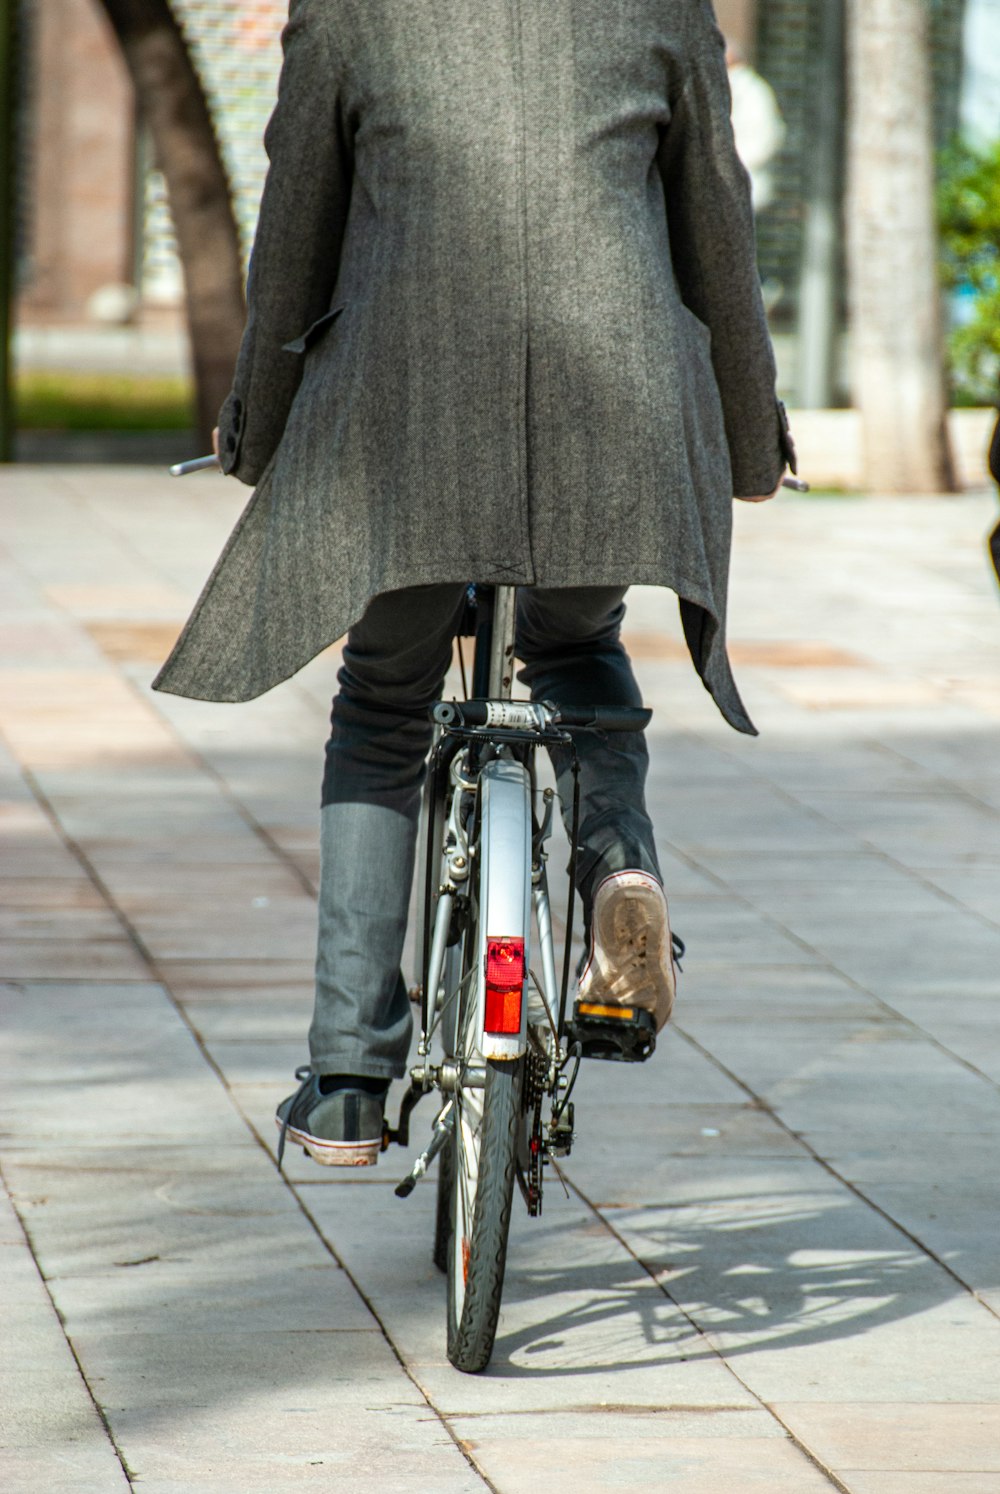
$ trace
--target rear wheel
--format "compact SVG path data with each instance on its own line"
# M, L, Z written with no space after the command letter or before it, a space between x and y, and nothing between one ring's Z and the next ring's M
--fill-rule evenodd
M454 1138L450 1137L440 1153L438 1163L437 1190L433 1255L434 1264L443 1274L448 1272L448 1259L452 1230L454 1163Z
M448 1358L457 1369L474 1374L486 1367L492 1352L500 1310L515 1173L523 1060L487 1062L484 1088L461 1093L451 1146L451 1227L447 1250L448 1290Z
M458 1369L472 1374L483 1370L491 1357L499 1317L517 1159L517 1140L522 1121L523 1053L505 1057L485 1058L482 1049L481 983L485 944L483 925L488 917L505 936L526 936L530 889L531 822L526 778L513 764L489 765L480 781L481 796L471 861L477 872L471 881L462 939L461 976L453 1009L454 1029L444 1035L457 1069L454 1129L448 1148L450 1157L439 1175L438 1231L435 1248L446 1259L448 1310L447 1347L449 1360ZM447 1239L443 1239L443 1212L449 1203ZM491 775L487 793L482 794L486 775Z

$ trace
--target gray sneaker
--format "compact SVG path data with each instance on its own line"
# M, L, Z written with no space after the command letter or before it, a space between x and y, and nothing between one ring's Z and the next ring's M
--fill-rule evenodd
M278 1105L275 1119L281 1133L278 1148L278 1164L281 1165L286 1139L296 1142L318 1163L329 1166L358 1166L375 1165L383 1145L385 1099L389 1081L341 1076L334 1081L336 1088L324 1095L320 1077L306 1067L296 1070L296 1078L301 1081L298 1091Z
M676 991L676 981L672 942L666 897L658 880L645 871L629 870L610 875L599 884L594 895L590 926L591 942L589 956L579 979L578 1005L599 1014L602 1008L638 1008L652 1015L658 1033L670 1018Z

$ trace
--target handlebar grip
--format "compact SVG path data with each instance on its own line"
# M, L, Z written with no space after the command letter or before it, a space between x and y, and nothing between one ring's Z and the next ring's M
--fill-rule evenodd
M636 732L644 730L652 718L653 710L642 707L614 706L582 707L573 707L557 705L554 709L557 715L558 724L571 728L597 730L609 732Z
M439 702L431 708L431 718L436 724L444 726L482 726L487 724L488 719L487 702L478 700L459 702Z
M180 477L204 470L219 469L219 462L215 455L209 455L173 464L169 468L170 475L174 477Z

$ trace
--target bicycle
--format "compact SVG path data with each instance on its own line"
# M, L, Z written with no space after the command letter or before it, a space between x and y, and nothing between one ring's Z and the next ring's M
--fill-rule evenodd
M593 1005L578 999L568 1012L579 815L579 765L574 751L568 899L561 978L557 978L545 850L552 828L555 792L536 788L535 755L539 746L573 746L573 731L640 731L653 712L632 706L570 709L549 703L512 700L516 587L469 589L476 614L472 693L464 702L440 702L431 711L438 733L429 761L422 812L423 892L416 995L420 1005L420 1039L396 1129L384 1125L383 1149L395 1141L408 1146L411 1110L435 1089L443 1099L427 1146L395 1193L405 1199L440 1156L432 1259L447 1276L447 1353L454 1367L472 1374L486 1368L492 1354L501 1302L515 1180L531 1217L541 1214L545 1166L571 1152L574 1136L573 1089L584 1057L630 1062L648 1059L657 1043L654 1018L640 1007ZM174 464L175 477L215 466L214 456ZM808 493L809 484L786 476L783 487ZM675 959L684 956L683 942L672 934ZM539 962L532 966L532 919Z
M579 806L578 767L575 754L569 892L561 976L557 972L546 864L556 793L536 787L535 758L538 747L558 743L571 748L576 730L639 731L653 714L645 708L612 707L572 710L546 702L512 701L516 588L502 585L476 594L476 642L471 699L437 704L432 713L438 732L429 762L423 808L423 914L419 945L420 1040L396 1130L386 1129L384 1140L408 1144L410 1113L424 1095L437 1090L442 1102L428 1145L395 1193L406 1198L439 1156L433 1260L447 1276L447 1353L455 1368L474 1373L484 1369L491 1357L499 1315L515 1181L532 1217L541 1214L544 1171L550 1161L570 1154L575 1116L571 1096L583 1057L636 1061L648 1057L657 1041L653 1016L638 1007L568 1006Z

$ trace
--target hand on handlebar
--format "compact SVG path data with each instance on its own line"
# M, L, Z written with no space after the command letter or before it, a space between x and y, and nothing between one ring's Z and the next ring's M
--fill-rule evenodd
M769 501L775 497L785 488L801 493L810 492L810 485L800 479L784 475L773 492L752 496L740 496L739 501L754 503L761 503Z
M784 475L772 491L757 495L737 495L739 500L744 502L756 504L769 501L776 497L781 491L784 483Z

